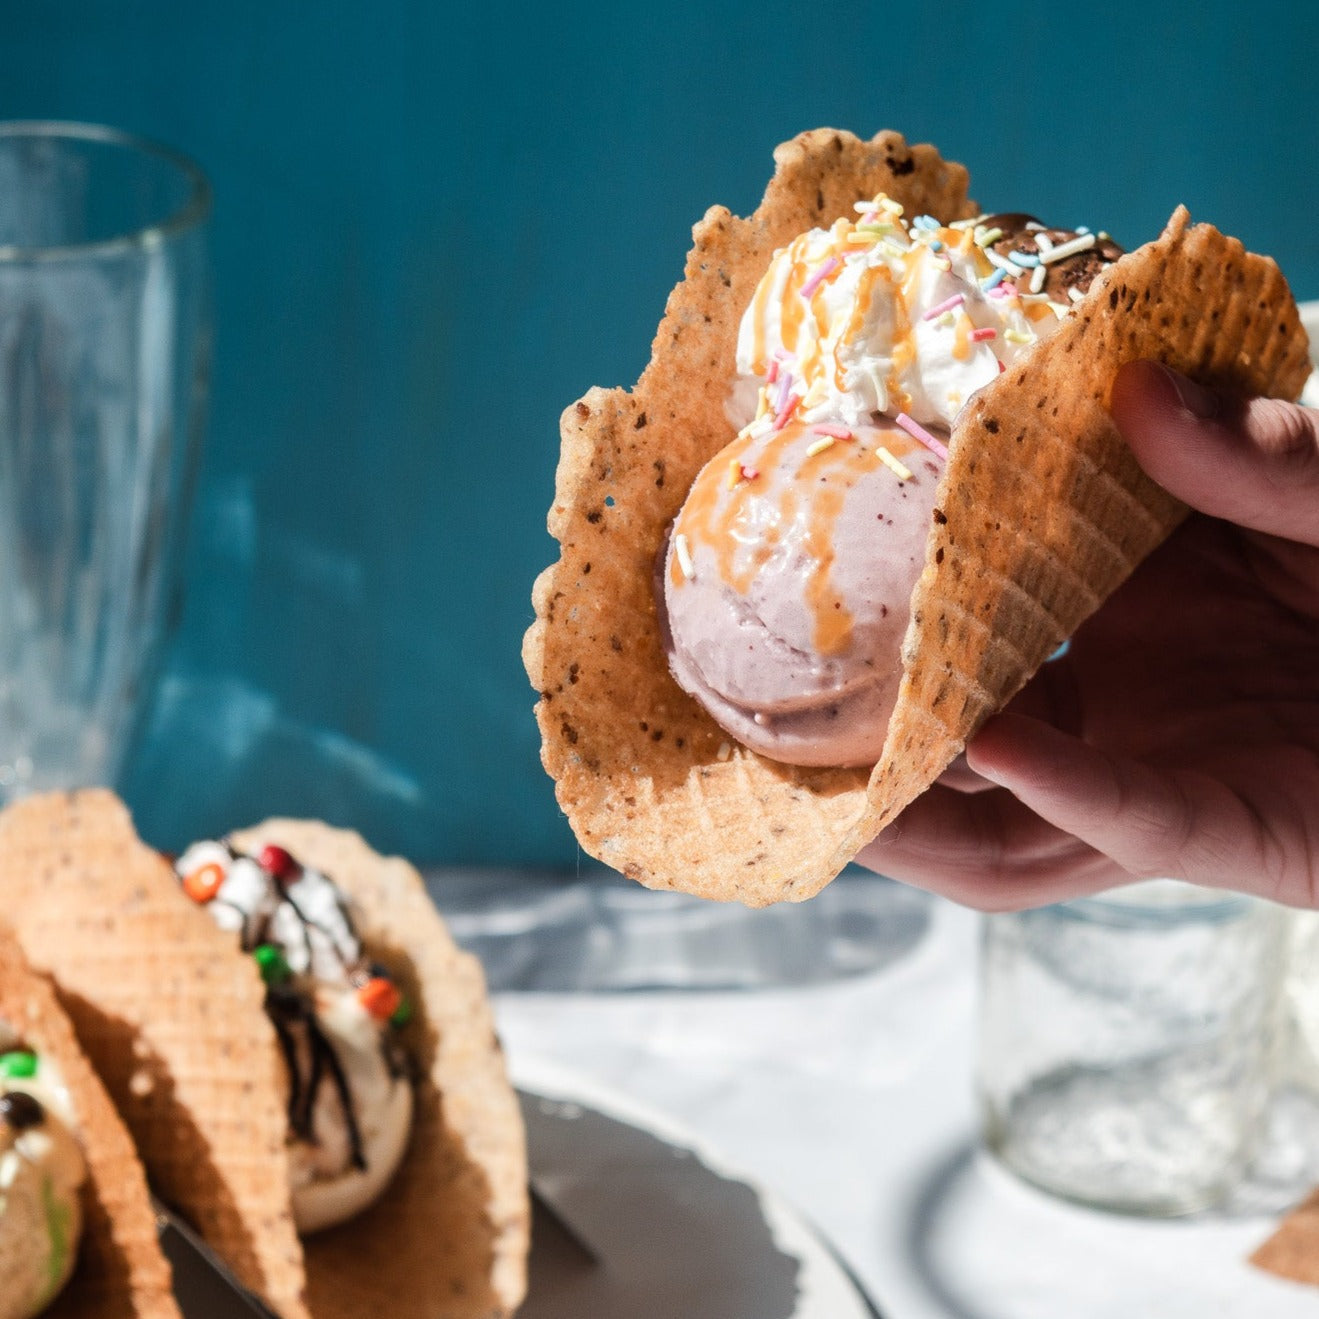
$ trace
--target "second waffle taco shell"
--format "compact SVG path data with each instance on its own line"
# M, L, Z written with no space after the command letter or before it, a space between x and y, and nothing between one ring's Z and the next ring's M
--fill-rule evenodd
M975 215L964 168L888 132L867 141L823 128L802 135L775 151L776 170L759 208L745 220L715 206L696 227L684 279L671 294L647 367L635 389L594 389L562 414L561 453L549 523L561 555L537 580L523 659L536 691L543 760L582 847L644 885L755 905L810 897L940 775L987 716L1007 703L1043 662L1174 528L1187 510L1143 473L1105 410L1120 365L1151 357L1218 389L1295 399L1309 370L1306 341L1291 293L1275 264L1178 209L1159 238L1124 256L1102 273L1057 330L971 399L955 421L902 655L904 676L883 753L874 769L803 768L776 763L736 745L669 676L652 595L656 554L699 469L733 437L722 408L734 374L738 321L774 251L811 226L826 226L878 191L944 222Z
M376 856L358 836L311 822L274 822L255 831L333 877L354 901L357 926L373 958L388 967L415 1007L403 1039L418 1067L413 1131L404 1163L378 1202L348 1223L300 1242L294 1228L288 1185L287 1121L277 1040L264 1008L264 986L254 961L182 892L167 860L138 840L125 807L107 791L30 797L0 813L0 900L30 961L55 979L83 1044L133 1134L156 1190L188 1219L245 1284L285 1319L366 1319L379 1313L383 1297L395 1319L496 1319L510 1314L523 1296L529 1227L524 1140L518 1105L505 1074L478 963L453 945L414 870L403 861Z
M0 1017L30 1046L56 1063L71 1101L87 1173L82 1193L83 1229L77 1264L68 1283L43 1313L46 1319L180 1319L171 1289L170 1270L159 1245L145 1176L130 1138L107 1093L84 1054L51 982L30 967L15 937L0 926Z

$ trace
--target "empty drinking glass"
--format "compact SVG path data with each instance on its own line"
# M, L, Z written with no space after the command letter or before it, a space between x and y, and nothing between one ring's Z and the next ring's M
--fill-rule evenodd
M210 187L197 165L168 149L109 128L61 123L0 123L0 802L31 789L113 782L122 765L157 661L176 582L183 518L198 454L210 353L207 233Z

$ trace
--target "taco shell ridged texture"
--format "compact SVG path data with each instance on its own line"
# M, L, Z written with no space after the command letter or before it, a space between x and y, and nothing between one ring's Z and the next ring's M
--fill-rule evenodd
M51 983L29 966L15 938L0 925L0 1016L24 1041L56 1063L70 1096L87 1172L82 1192L83 1230L77 1265L68 1283L43 1313L46 1319L181 1319L171 1288L170 1269L158 1243L155 1219L144 1174L131 1140L106 1091L87 1060Z
M264 1298L285 1319L308 1319L302 1284L302 1253L289 1206L285 1115L277 1040L264 1011L264 985L252 958L236 955L234 941L182 893L168 861L138 839L126 808L107 790L90 790L26 798L0 812L0 900L30 961L54 979L82 1044L129 1128L157 1194L191 1223L248 1288Z
M759 208L746 220L714 207L696 227L683 281L674 289L636 389L593 389L565 411L550 528L561 555L538 579L522 657L534 688L544 763L578 840L587 852L642 884L755 905L811 897L946 769L984 719L1007 702L1044 661L1175 527L1187 510L1142 473L1105 410L1115 373L1125 361L1154 357L1213 387L1295 399L1308 372L1306 341L1291 293L1275 264L1177 210L1161 237L1108 267L1054 333L972 398L954 424L903 653L904 677L881 759L873 770L795 767L770 761L734 743L669 675L653 596L656 556L696 474L734 435L724 413L741 315L774 251L805 230L850 213L854 202L883 190L910 214L929 213L944 223L976 214L963 168L888 131L868 141L822 128L801 135L775 151L776 170Z

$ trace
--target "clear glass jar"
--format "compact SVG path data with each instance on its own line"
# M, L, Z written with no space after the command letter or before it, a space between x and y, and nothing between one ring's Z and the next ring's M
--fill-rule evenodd
M984 1140L1001 1161L1027 1181L1068 1199L1121 1212L1170 1216L1209 1207L1226 1196L1249 1163L1269 1095L1271 1046L1281 977L1283 926L1281 910L1260 900L1159 880L1044 909L985 918L982 948L978 1077Z

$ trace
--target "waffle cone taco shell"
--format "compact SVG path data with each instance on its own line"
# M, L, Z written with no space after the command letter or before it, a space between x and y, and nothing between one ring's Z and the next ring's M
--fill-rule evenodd
M56 1063L71 1100L87 1174L82 1193L83 1227L77 1264L68 1283L43 1313L51 1319L180 1319L171 1289L169 1267L160 1249L145 1176L127 1131L83 1051L50 982L30 968L16 940L6 928L0 926L0 1017L29 1045Z
M54 977L83 1044L133 1134L159 1194L183 1213L244 1283L286 1319L365 1319L382 1311L404 1319L489 1319L510 1314L524 1292L528 1226L523 1135L515 1097L506 1080L478 964L456 950L411 866L375 855L357 836L313 823L273 823L242 837L278 840L333 877L355 902L358 928L371 954L395 975L416 1009L403 1038L418 1066L412 1137L404 1163L378 1202L345 1225L301 1242L293 1227L286 1148L288 1124L277 1038L264 1009L265 988L254 960L182 892L167 861L138 840L125 807L108 792L94 790L26 799L0 813L0 900L30 961Z
M539 699L542 758L579 841L587 852L648 886L757 905L811 897L950 764L985 718L1000 708L1183 518L1187 509L1144 475L1105 410L1120 365L1151 357L1218 389L1296 398L1308 371L1306 340L1290 291L1275 264L1177 209L1161 236L1106 268L1055 331L969 400L955 421L902 654L903 678L881 758L873 768L807 768L776 763L735 744L669 676L653 595L655 556L697 473L734 435L723 406L733 377L739 319L774 251L811 226L825 226L877 191L945 223L977 215L964 168L889 131L865 141L825 128L803 134L775 151L776 171L756 212L743 220L716 206L696 226L683 280L672 292L645 371L634 389L593 389L565 411L550 528L561 555L537 580L522 658Z

